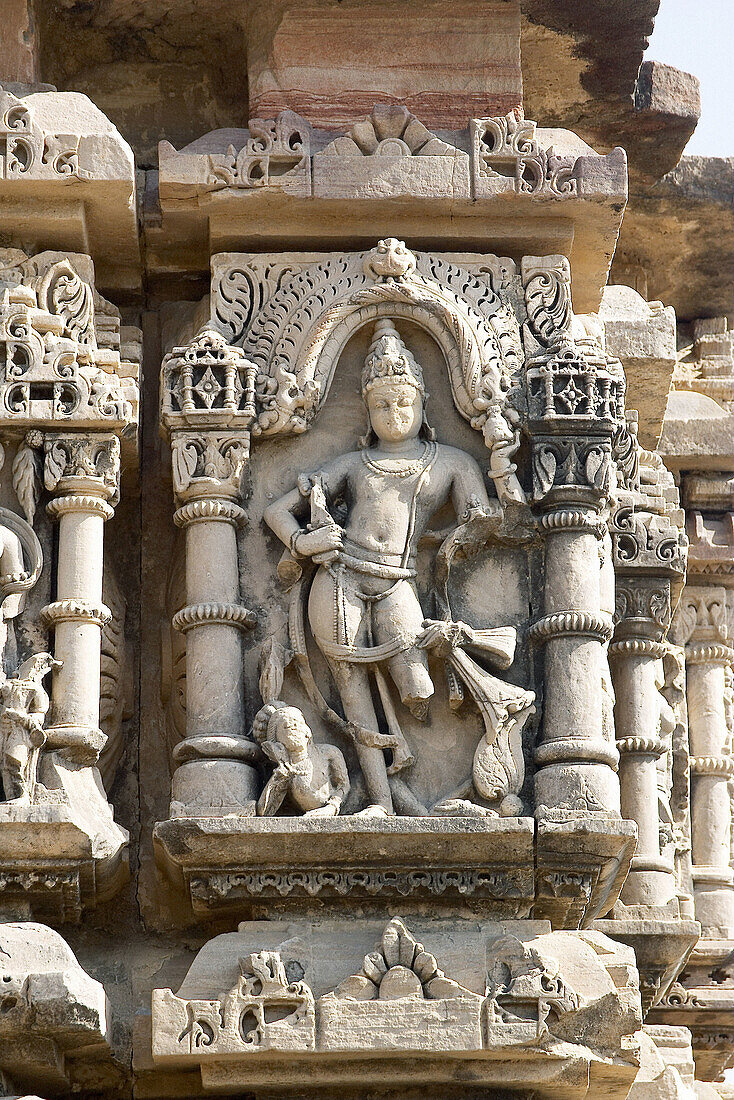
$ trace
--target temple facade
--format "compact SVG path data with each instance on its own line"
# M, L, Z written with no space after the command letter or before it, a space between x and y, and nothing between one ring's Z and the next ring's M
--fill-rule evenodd
M734 732L734 160L683 155L701 111L696 78L644 57L660 0L591 5L571 0L249 0L5 1L0 49L0 1097L30 1100L418 1100L727 1100L734 1091Z

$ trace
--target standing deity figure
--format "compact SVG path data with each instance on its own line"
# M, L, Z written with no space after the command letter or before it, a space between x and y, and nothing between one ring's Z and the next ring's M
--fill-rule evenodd
M41 682L50 670L62 667L49 653L38 653L22 662L15 677L6 680L0 687L0 770L5 800L20 805L31 805L36 785L39 751L46 739L43 726L50 703L49 697Z
M337 816L350 787L346 763L339 749L329 744L314 744L311 730L299 709L276 700L263 706L256 716L253 725L253 732L262 749L275 766L258 802L257 811L260 816L274 816L287 795L303 813L305 817L328 817Z
M460 523L490 514L491 508L479 466L472 457L458 449L437 443L425 417L426 390L422 370L389 320L379 320L362 371L361 389L369 418L369 431L360 449L335 458L313 474L300 476L297 486L267 508L263 518L296 559L311 559L317 567L308 598L308 619L313 637L330 668L349 727L357 731L356 748L370 802L364 814L393 813L389 775L413 763L391 697L388 674L403 704L416 719L425 721L434 690L426 650L443 644L451 632L458 637L460 624L428 620L421 606L416 583L418 545L433 516L450 501ZM504 684L505 695L498 703L498 714L532 708L532 694ZM370 678L374 681L390 736L380 735ZM337 508L347 516L342 526L332 517ZM392 763L387 767L384 746L392 747Z

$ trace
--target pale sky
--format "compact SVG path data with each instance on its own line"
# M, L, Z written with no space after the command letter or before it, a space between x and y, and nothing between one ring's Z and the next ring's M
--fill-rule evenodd
M734 109L734 0L661 0L660 8L645 59L663 62L698 76L701 86L702 114L696 129L684 153L712 156L734 156L734 128L732 121Z

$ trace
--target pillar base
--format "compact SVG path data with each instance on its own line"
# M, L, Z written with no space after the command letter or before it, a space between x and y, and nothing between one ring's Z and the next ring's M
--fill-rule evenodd
M547 744L539 747L536 757L540 766L535 776L535 803L539 811L544 808L608 812L620 815L620 795L619 778L608 762L555 762L543 763L543 757L547 757L553 746ZM612 759L612 753L616 754L616 749L602 745L600 751L608 750ZM589 745L589 752L595 750Z
M700 921L705 935L722 939L734 939L734 873L730 868L694 866L692 870L696 918Z
M620 898L625 905L661 907L669 904L676 896L677 887L674 869L661 858L656 859L652 858L634 856L629 874L624 884Z
M255 768L241 761L221 759L196 759L180 764L173 775L170 818L203 817L225 817L231 815L254 817L256 812L256 803L260 787L258 774Z

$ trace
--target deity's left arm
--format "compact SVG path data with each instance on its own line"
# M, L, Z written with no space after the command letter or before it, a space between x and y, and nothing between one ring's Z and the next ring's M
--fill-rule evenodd
M452 502L459 522L464 522L469 514L479 512L490 513L492 509L479 466L471 456L461 451L451 448L449 460L452 465L452 475L451 492Z

